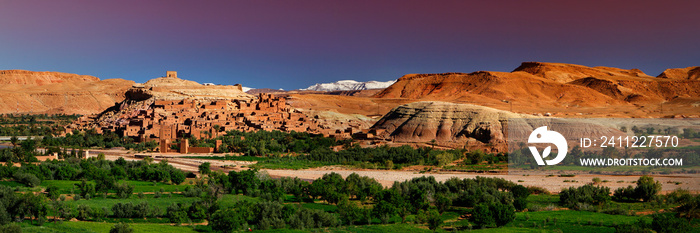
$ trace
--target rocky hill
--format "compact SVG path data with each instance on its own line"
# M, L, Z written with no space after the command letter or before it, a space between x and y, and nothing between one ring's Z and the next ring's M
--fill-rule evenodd
M657 77L661 78L669 79L684 80L700 80L700 67L698 66L693 66L693 67L670 69L666 70Z
M588 137L592 135L621 136L626 135L622 132L617 130L618 126L614 124L606 125L601 124L597 121L587 121L575 119L540 117L523 114L519 114L471 104L462 104L434 101L425 101L400 105L392 110L371 127L370 132L380 139L389 140L398 143L410 143L427 144L453 148L481 149L485 151L502 152L507 150L507 135L512 138L527 138L532 131L542 123L550 125L568 138L579 138ZM571 146L577 145L574 141Z
M535 62L524 62L512 72L523 72L527 73L550 80L561 83L566 83L583 78L591 77L602 78L624 79L639 80L653 80L654 77L648 75L637 69L633 69L627 70L618 68L606 67L588 67L574 64Z
M57 72L39 72L20 70L2 70L0 74L0 113L52 113L75 114L88 114L97 113L123 100L125 91L132 86L135 82L121 79L113 79L101 80L97 77Z
M508 118L533 117L470 104L461 104L433 101L425 101L406 104L396 107L379 120L371 129L380 138L389 139L395 142L418 143L425 143L436 142L443 146L460 148L466 145L483 146L487 144L498 145L494 150L505 149L504 125Z
M374 96L378 98L399 98L456 102L461 103L471 103L484 106L493 106L502 109L514 104L517 112L569 111L580 112L589 111L593 108L609 109L608 114L622 113L626 116L636 116L652 114L663 114L659 104L675 105L673 109L688 109L694 103L700 103L700 82L697 78L699 69L695 67L667 70L658 77L649 76L636 69L629 70L606 67L588 67L579 65L556 63L526 62L511 72L501 72L481 71L470 73L410 74L399 78L397 82ZM700 109L693 112L697 113Z
M125 93L127 99L131 100L140 101L149 99L166 100L197 99L217 100L220 99L252 99L253 96L242 91L242 86L238 84L233 86L225 85L203 85L193 81L181 79L176 76L163 77L152 79L143 84L136 84Z
M58 72L38 72L22 70L2 70L0 73L0 77L3 77L0 80L0 84L9 84L30 85L34 85L38 86L57 83L70 82L90 82L99 81L99 78L92 76Z

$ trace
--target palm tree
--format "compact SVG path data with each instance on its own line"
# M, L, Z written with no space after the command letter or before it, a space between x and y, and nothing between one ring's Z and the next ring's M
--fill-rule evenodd
M700 218L700 196L699 196L689 200L681 206L677 207L676 211L678 212L679 216L679 217L683 217L687 219L690 221L695 218Z
M19 140L16 136L12 136L10 140L14 148L16 146Z

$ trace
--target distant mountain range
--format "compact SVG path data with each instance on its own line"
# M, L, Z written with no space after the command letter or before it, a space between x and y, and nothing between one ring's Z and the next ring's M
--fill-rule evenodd
M382 82L380 81L374 81L360 82L352 80L341 80L336 82L330 83L318 83L307 88L300 90L319 91L337 91L358 90L381 89L387 88L396 82L396 80Z
M609 117L638 117L697 116L700 99L700 66L669 69L657 76L650 76L637 69L624 69L609 67L589 67L572 64L537 62L525 62L511 72L480 71L467 73L407 74L395 81L380 82L376 81L363 82L344 80L331 83L320 83L301 90L287 91L268 89L243 89L248 93L311 94L294 96L294 107L334 109L344 113L380 115L404 102L423 101L441 101L457 103L466 103L531 114L550 112L564 116L590 114ZM96 77L56 72L38 72L18 70L0 70L0 113L50 113L83 114L98 113L124 100L126 91L136 84L132 81L121 79L100 80ZM171 79L155 79L164 81L157 86L168 90ZM388 105L380 107L379 100L401 100ZM219 95L215 93L203 93L196 88L188 92L196 92L200 95ZM204 86L195 82L180 80L190 86ZM371 112L367 112L368 106L373 106ZM358 98L346 98L341 96L362 97ZM222 86L213 89L227 89ZM312 94L327 94L322 96Z

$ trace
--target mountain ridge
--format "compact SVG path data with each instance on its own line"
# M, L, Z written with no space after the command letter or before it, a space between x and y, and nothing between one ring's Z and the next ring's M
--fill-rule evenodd
M73 74L60 72L15 70L1 70L0 75L0 108L0 113L40 113L87 114L97 113L123 100L126 90L133 85L134 81L119 79L109 79L101 80L95 76Z

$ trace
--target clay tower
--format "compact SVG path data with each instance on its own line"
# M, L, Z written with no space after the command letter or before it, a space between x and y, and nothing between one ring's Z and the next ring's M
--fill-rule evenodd
M177 78L177 72L175 71L166 71L166 77L171 78Z

